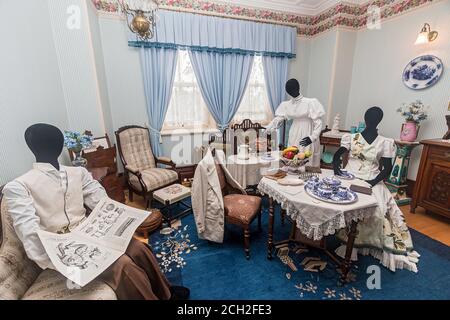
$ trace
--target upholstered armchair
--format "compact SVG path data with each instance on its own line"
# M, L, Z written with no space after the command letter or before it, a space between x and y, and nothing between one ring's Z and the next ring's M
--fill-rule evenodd
M20 299L31 300L116 300L117 298L113 290L105 283L99 280L94 280L83 288L74 288L66 278L58 272L48 269L43 271L32 261L27 257L22 244L14 231L13 224L6 205L6 201L2 201L2 189L0 186L0 296L0 300L16 300Z
M177 171L175 170L176 166L170 159L163 157L155 158L151 149L149 128L137 126L127 126L121 128L115 133L120 157L125 170L125 175L129 191L129 199L133 202L133 193L143 196L146 202L147 208L150 207L153 197L153 192L157 190L178 182L179 178ZM159 168L158 164L166 165L170 169Z

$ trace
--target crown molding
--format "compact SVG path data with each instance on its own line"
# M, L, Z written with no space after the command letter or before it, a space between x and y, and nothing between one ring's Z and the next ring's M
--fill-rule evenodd
M259 22L286 25L296 27L299 36L311 37L336 27L343 27L357 30L366 27L369 15L368 10L373 6L379 7L381 22L419 7L438 2L443 0L348 0L344 1L336 0L324 0L316 4L308 4L308 0L230 0L226 1L212 0L158 0L161 9L224 17ZM122 15L118 0L91 0L100 13L111 15ZM300 14L295 12L304 12L308 10L316 14ZM281 2L284 11L278 10Z

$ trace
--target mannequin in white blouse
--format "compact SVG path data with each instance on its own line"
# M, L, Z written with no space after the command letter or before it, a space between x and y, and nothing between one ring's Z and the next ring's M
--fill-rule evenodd
M275 112L275 117L267 127L267 131L270 132L279 128L284 120L294 120L289 131L288 146L297 146L302 151L310 150L313 154L308 165L320 167L320 143L319 139L322 128L322 118L325 114L324 108L318 100L314 98L309 98L303 97L300 92L300 83L295 79L290 79L286 84L286 92L293 98L289 100L282 102Z
M417 273L418 252L413 251L413 243L402 213L396 204L395 200L383 181L389 174L392 168L392 160L395 156L395 144L393 139L380 136L377 128L383 117L383 111L377 107L367 109L365 116L366 128L362 133L346 134L342 137L341 147L334 156L334 172L338 177L341 173L340 158L345 152L349 153L348 165L345 169L356 176L355 184L364 184L372 189L372 192L378 203L377 209L374 215L366 218L358 224L358 233L355 243L355 247L352 258L357 260L357 253L365 255L370 254L379 260L385 266L393 271L397 269L407 269ZM345 246L337 248L338 255L344 256ZM341 232L337 235L345 242L346 238L345 232Z

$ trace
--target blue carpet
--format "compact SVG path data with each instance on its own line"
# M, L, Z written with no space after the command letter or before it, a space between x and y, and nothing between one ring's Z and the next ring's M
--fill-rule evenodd
M271 261L266 260L267 222L267 205L265 201L263 217L263 231L258 233L256 220L252 226L251 241L251 259L246 261L243 248L243 234L240 228L228 225L225 234L224 244L212 244L198 239L193 214L184 218L179 228L168 237L157 233L151 236L150 243L160 262L162 268L171 283L185 286L191 289L191 299L221 300L240 299L285 300L359 299L363 300L428 299L450 299L450 251L448 247L413 230L411 232L415 248L421 255L417 274L404 270L400 270L394 273L383 267L372 257L360 257L352 271L356 280L340 288L337 284L339 276L331 260L318 251L313 249L299 255L290 253L299 271L294 272L276 257ZM319 257L328 262L326 269L317 273L304 271L300 265L304 257ZM366 283L369 276L366 272L369 265L381 266L381 289L368 289ZM288 222L282 227L278 209L276 215L275 241L286 239L289 235L290 227ZM333 237L329 237L328 246L333 247L339 245Z

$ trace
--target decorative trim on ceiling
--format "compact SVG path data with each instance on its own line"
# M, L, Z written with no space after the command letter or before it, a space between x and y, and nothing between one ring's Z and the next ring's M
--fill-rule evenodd
M374 15L380 17L380 22L424 5L441 1L439 0L372 0L362 5L342 2L328 9L317 15L302 15L273 10L263 9L229 3L221 3L203 0L159 0L160 8L168 10L188 12L229 18L249 20L258 22L288 25L297 27L298 35L310 37L339 26L355 29L360 29L366 26L372 20ZM101 12L105 12L111 14L122 14L118 0L92 0L95 7ZM378 12L372 8L379 8Z

